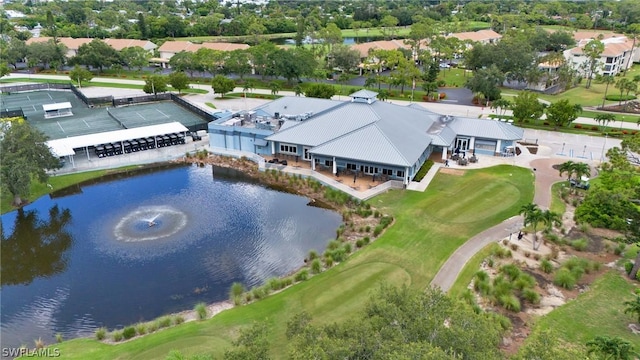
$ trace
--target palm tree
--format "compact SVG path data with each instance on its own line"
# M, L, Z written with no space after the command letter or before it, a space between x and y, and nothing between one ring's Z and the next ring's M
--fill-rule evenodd
M522 206L519 213L524 217L524 225L525 227L529 225L532 227L533 233L533 250L538 250L539 247L537 235L537 228L540 222L544 221L543 218L543 213L539 207L535 203L531 203Z
M280 83L276 81L273 81L269 83L269 87L271 90L272 95L276 96L281 88Z
M547 231L551 231L553 229L554 225L557 226L561 226L562 224L562 220L561 215L557 213L550 210L545 210L543 211L542 212L542 222L544 223L546 232Z
M624 311L625 314L631 314L637 316L638 322L639 324L640 322L640 296L636 295L634 299L635 300L626 301L622 304L626 306L626 307ZM635 277L635 273L630 276Z
M583 176L590 175L591 171L590 166L586 163L583 162L573 163L573 172L576 176L576 180L578 180Z
M609 85L615 82L615 78L614 77L609 75L606 75L602 77L602 82L606 84L603 100L602 107L604 109Z
M295 85L293 89L295 94L295 96L301 96L304 92L302 88L298 83L297 85Z
M594 119L598 124L603 126L603 132L607 125L607 124L611 122L611 121L615 121L615 117L613 114L609 113L598 113L594 118Z
M509 100L502 98L492 101L491 105L491 109L496 109L499 115L504 115L507 109L511 106L511 102Z
M558 170L559 170L559 174L561 177L565 173L567 173L568 177L568 181L570 181L572 177L574 170L574 164L576 164L572 161L567 161L561 164L560 163Z

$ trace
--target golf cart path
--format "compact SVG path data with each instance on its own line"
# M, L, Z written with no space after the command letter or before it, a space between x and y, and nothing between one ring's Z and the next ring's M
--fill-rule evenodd
M511 233L516 233L522 227L523 218L520 214L507 219L500 223L472 237L456 250L447 260L442 266L431 282L431 286L440 288L443 292L447 292L452 287L460 273L466 264L473 256L490 243L498 241L506 237ZM534 203L543 208L548 209L551 203L551 186L556 182L562 180L557 170L553 169L552 166L563 162L563 159L551 158L533 159L529 164L535 171L535 188Z

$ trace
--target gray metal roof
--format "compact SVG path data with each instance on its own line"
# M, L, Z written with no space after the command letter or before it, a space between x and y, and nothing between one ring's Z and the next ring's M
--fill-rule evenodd
M486 119L460 118L456 118L447 125L458 135L473 136L475 137L484 138L506 140L519 140L523 138L524 134L524 130L511 124L495 120Z
M349 96L353 98L363 98L368 99L376 97L379 94L376 92L364 89L363 89L350 94Z
M344 102L325 99L302 97L286 96L273 101L258 107L252 110L259 112L257 114L267 114L274 117L276 112L282 116L287 115L299 115L308 112L312 112L316 114L340 105L344 104Z
M285 120L281 126L279 131L282 131L293 126L294 126L298 125L302 123L301 121L289 120Z
M362 103L350 103L340 102L345 105L338 107L324 113L314 116L298 125L280 131L268 137L267 140L287 143L291 143L312 146L316 146L353 131L374 122L379 118L369 105Z
M387 138L382 130L378 127L378 123L373 123L339 138L314 148L310 151L312 154L352 159L367 162L392 165L411 166L391 141Z

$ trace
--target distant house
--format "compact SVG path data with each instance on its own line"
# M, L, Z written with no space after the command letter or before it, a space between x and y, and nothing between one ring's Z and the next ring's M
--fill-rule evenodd
M618 74L630 67L632 62L637 61L640 54L632 41L623 35L613 35L599 39L604 45L604 50L599 59L602 66L598 67L596 74L613 76ZM578 46L564 51L564 56L567 61L572 63L575 68L584 73L582 70L583 65L588 61L588 57L584 53L584 46L595 38L585 37L578 41Z
M194 52L201 48L205 48L222 51L245 50L249 48L249 45L245 44L227 43L221 43L207 42L200 44L193 43L189 41L168 41L160 46L158 50L160 57L151 59L151 61L160 64L164 68L168 67L169 60L176 54L183 51Z
M450 37L455 37L461 41L474 42L484 44L496 44L503 36L494 31L490 29L486 29L473 32L467 32L453 33L447 36Z
M386 40L384 41L377 41L355 44L351 45L351 49L358 51L360 54L361 63L359 66L360 71L360 75L362 75L364 70L377 67L378 59L368 59L372 51L377 50L392 50L411 49L411 45L405 44L403 40Z
M444 116L430 111L417 104L402 106L377 100L377 92L361 90L350 95L351 102L299 97L284 97L249 111L232 116L231 114L209 123L210 144L212 151L238 150L256 154L278 157L295 157L296 161L308 161L313 171L324 170L336 174L350 172L402 181L407 185L427 159L433 154L439 152L442 159L447 159L449 154L454 151L493 155L501 154L516 141L523 138L523 130L508 123L492 120Z
M153 42L146 40L122 39L114 39L108 38L106 39L99 39L114 48L115 50L120 51L125 48L138 46L152 53L157 46ZM81 38L59 37L57 39L59 43L63 44L68 48L66 56L69 58L77 55L78 50L82 45L87 44L96 39L93 38ZM40 37L36 38L31 38L26 41L27 45L36 42L46 42L53 39L52 37Z

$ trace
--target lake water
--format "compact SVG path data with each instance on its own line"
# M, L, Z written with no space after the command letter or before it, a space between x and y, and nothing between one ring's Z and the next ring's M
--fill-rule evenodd
M155 318L164 314L192 309L196 303L227 300L231 283L238 281L249 287L263 283L267 278L288 274L303 265L304 258L310 249L323 251L328 240L334 237L341 220L337 213L308 205L310 199L269 189L246 178L232 170L211 167L167 166L71 189L62 194L42 198L21 210L1 216L1 347L25 345L33 347L34 339L41 338L50 345L56 333L61 333L65 339L93 334L96 328L105 326L110 329Z
M370 37L356 37L358 38L350 37L343 37L343 45L348 45L364 43L382 40L386 39L382 36L372 36ZM269 41L274 43L278 45L295 45L295 39L291 38L287 39L283 38L276 39L270 39ZM311 43L311 39L307 37L304 41L304 43ZM401 42L404 40L400 39L399 41Z

